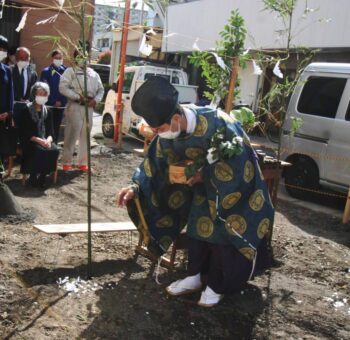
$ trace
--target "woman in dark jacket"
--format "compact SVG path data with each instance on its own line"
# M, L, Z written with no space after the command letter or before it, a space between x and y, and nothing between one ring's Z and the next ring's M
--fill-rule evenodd
M35 186L45 187L45 176L56 169L59 152L56 145L53 142L53 121L51 112L46 108L45 103L47 102L50 91L49 87L46 83L40 82L36 82L31 89L31 96L35 100L27 105L22 111L23 123L21 126L20 136L23 152L21 168L21 173L30 174L29 183Z
M0 35L0 177L1 179L2 166L5 156L9 156L8 150L4 150L4 141L5 137L6 139L5 131L12 122L13 100L13 90L12 75L10 69L3 62L7 54L8 44L8 40L4 36Z

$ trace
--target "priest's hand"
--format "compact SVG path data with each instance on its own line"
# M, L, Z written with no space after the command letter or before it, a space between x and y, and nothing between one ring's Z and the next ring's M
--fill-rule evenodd
M8 117L8 113L6 112L2 113L0 115L0 121L3 121L7 119Z
M204 179L203 175L203 171L201 167L200 171L199 169L194 176L188 179L188 181L186 183L187 185L192 186L198 183L202 183Z
M134 190L130 187L124 187L126 188L122 188L119 193L118 193L116 202L119 207L123 207L126 206L127 202L133 199L135 195L135 194Z

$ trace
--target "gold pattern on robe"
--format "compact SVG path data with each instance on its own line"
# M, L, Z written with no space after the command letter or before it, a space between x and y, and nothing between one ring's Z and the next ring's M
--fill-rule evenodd
M159 207L159 204L157 196L155 192L152 192L151 197L151 201L153 205L153 206L158 207Z
M260 190L257 190L250 196L249 201L249 205L251 209L255 211L259 211L261 210L263 206L265 201L263 193L263 191L259 189Z
M254 166L252 162L248 160L247 160L244 167L244 175L243 177L245 182L248 183L253 179L255 174L254 171Z
M178 191L173 192L170 196L168 200L168 206L172 209L177 209L181 207L184 204L185 200L184 194L182 191L178 190Z
M259 239L261 239L269 232L270 224L270 220L268 218L264 218L259 224L259 225L257 229L257 235Z
M208 200L210 215L211 215L211 219L214 221L216 218L217 211L216 208L216 202L211 200Z
M144 161L143 165L144 167L145 173L147 177L152 177L152 172L150 160L147 157Z
M172 149L168 148L167 150L166 148L163 152L166 156L167 158L167 162L168 164L172 164L177 162L179 158Z
M258 163L257 167L260 175L261 180L265 181L264 180L264 177L261 169Z
M161 158L163 158L162 149L161 151L160 139L158 138L156 146L156 157Z
M239 235L243 235L247 228L247 224L245 220L242 216L238 215L231 215L226 219L225 226L226 230L232 235L236 235L237 232Z
M254 249L253 249L249 247L246 247L239 249L240 253L245 256L248 260L253 261L255 252Z
M156 222L156 226L160 228L169 228L173 226L173 221L171 217L167 215L161 218Z
M206 133L208 129L208 123L207 119L203 116L199 115L198 117L198 121L199 120L197 124L194 132L193 135L197 137L203 137Z
M171 237L167 236L162 236L164 237L161 237L159 242L160 242L161 247L165 250L169 248L172 243L172 241Z
M242 196L240 192L235 192L228 195L226 195L222 201L222 205L224 209L229 209L233 207L239 200L241 197Z
M232 168L227 164L223 162L219 162L215 165L215 169L214 172L217 179L223 182L227 182L233 180L234 176L234 174Z
M204 154L204 150L200 148L194 148L190 147L192 148L187 148L185 152L186 156L191 159L195 159Z
M206 197L198 194L197 193L194 197L193 201L196 206L198 206L202 204L203 204L206 199Z
M214 225L212 221L209 217L203 216L199 218L197 222L197 231L199 236L206 238L210 237L212 234L214 229Z

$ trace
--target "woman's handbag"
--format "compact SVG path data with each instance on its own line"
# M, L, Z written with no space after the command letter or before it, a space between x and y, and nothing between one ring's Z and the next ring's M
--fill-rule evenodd
M10 156L16 155L16 151L17 147L19 132L18 133L18 128L11 125L10 123L3 122L1 123L0 124L0 153L1 155Z

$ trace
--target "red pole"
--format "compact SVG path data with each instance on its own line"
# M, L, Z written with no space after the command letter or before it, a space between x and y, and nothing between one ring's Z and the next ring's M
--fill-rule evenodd
M121 45L120 60L120 70L118 84L117 102L117 106L115 118L114 135L114 142L118 142L118 146L121 147L121 138L117 137L122 135L122 92L124 76L124 71L126 59L126 54L127 42L129 22L130 12L130 0L126 0L125 4L125 8L123 24L122 37Z

